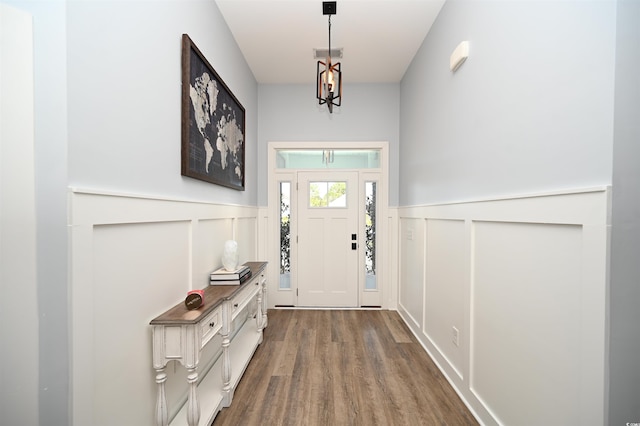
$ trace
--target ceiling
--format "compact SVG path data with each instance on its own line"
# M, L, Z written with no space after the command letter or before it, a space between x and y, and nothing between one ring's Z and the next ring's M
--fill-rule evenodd
M322 0L215 0L256 79L261 84L314 84L317 60L314 56L314 48L328 48L328 15L322 15ZM343 59L332 59L341 63L345 83L395 83L400 81L438 14L445 0L337 0L337 14L331 16L331 48L344 48Z

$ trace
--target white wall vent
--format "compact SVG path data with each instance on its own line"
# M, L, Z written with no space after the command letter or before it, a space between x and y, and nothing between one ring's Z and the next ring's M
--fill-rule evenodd
M328 48L314 48L313 50L315 59L326 59L328 52ZM343 48L332 48L331 51L331 58L342 58L343 56Z

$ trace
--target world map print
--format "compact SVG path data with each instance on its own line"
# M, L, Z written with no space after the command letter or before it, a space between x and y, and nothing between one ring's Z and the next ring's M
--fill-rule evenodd
M190 101L189 110L188 175L193 177L231 187L235 189L244 189L244 110L215 73L202 60L198 55L192 54L190 58L188 96Z

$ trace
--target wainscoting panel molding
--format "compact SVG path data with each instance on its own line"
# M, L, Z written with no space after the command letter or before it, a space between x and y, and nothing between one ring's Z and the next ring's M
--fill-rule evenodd
M74 189L69 190L69 218L71 273L70 292L71 322L72 424L77 425L149 425L155 423L156 384L152 362L150 321L185 298L187 291L207 287L209 271L222 265L221 258L225 240L236 239L239 245L240 261L258 260L258 208L224 205ZM187 397L186 374L182 366L177 363L166 370L168 378L166 389L170 418ZM200 375L204 373L218 354L211 351L202 354Z
M610 227L610 187L600 187L496 199L436 205L399 207L399 312L478 419L486 425L537 424L605 425L606 405L607 316L608 282L607 276Z
M399 288L399 307L403 314L404 319L409 322L413 329L422 329L424 310L423 302L424 298L425 248L425 219L421 218L401 217L399 230L400 248L401 258L400 258L399 281L401 284Z
M462 378L463 351L460 345L465 346L461 334L468 319L465 315L466 298L465 289L469 261L465 222L461 220L450 220L434 219L427 221L426 255L425 259L426 267L425 296L424 300L425 312L425 327L424 334L426 338L432 338L431 342L454 370L461 380ZM442 323L451 324L450 328L440 327Z

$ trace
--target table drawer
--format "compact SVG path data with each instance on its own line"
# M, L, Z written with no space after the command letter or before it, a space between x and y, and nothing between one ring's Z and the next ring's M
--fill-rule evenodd
M222 318L220 306L213 311L204 319L198 324L201 328L201 348L205 346L211 339L222 327L223 323Z
M231 301L231 306L232 318L234 318L240 310L242 310L249 302L256 295L260 289L260 284L259 277L256 277L243 288L239 293L235 295Z

